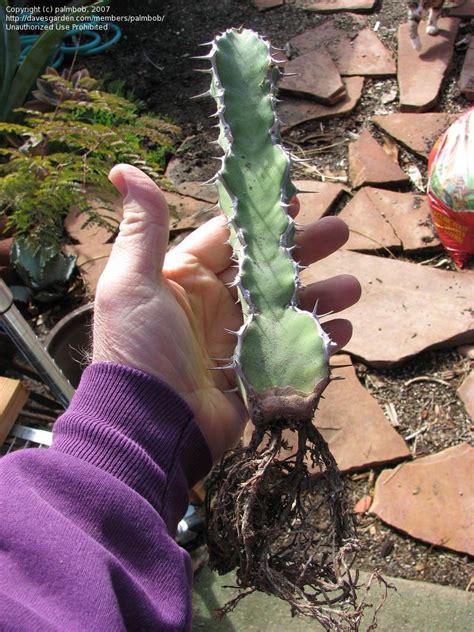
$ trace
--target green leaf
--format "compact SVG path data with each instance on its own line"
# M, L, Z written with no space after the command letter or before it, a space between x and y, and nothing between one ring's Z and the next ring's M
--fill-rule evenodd
M2 116L8 117L12 110L22 105L34 83L48 61L63 38L65 33L61 30L52 30L42 34L32 47L20 66L13 80L8 98L4 106L0 112Z
M0 0L0 104L5 103L7 99L11 82L16 70L21 47L19 34L17 31L7 30L6 14L7 0Z
M27 286L37 289L43 289L51 286L57 283L65 283L70 279L75 267L76 257L72 255L66 255L53 247L33 248L24 237L17 237L14 241L11 254L11 260L17 272Z
M41 73L56 49L66 34L61 21L55 23L55 28L44 32L34 44L21 64L13 78L10 74L2 92L3 99L0 108L0 118L10 118L13 110L22 106L35 81ZM82 0L77 0L66 5L77 7L88 5ZM111 0L100 0L90 6L100 6L109 4ZM4 8L3 16L6 14L6 0L0 0ZM15 67L18 60L19 50L15 60ZM91 11L80 15L92 15ZM8 34L15 33L12 31L4 32ZM16 48L11 53L13 58ZM9 40L7 45L13 45ZM71 23L71 28L75 25Z

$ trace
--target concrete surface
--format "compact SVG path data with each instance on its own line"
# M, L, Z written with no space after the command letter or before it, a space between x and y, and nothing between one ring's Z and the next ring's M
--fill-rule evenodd
M467 632L473 629L474 613L474 594L433 584L389 578L384 578L396 587L397 591L391 590L378 618L377 632ZM220 577L206 567L196 574L193 599L194 615L193 630L211 632L243 632L318 631L323 629L314 622L291 617L287 606L279 600L260 593L253 594L243 599L234 611L221 620L215 619L212 614L213 609L222 605L232 596L236 594L235 589L222 587L226 585L235 586L234 574L230 574ZM371 603L376 603L377 587L372 588L374 596ZM361 574L362 580L367 576Z

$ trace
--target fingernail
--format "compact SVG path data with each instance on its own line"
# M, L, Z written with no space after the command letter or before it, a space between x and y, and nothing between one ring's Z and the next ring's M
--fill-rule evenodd
M125 198L128 194L128 185L127 181L122 172L118 167L114 167L111 171L109 175L109 179L116 188L121 194ZM115 171L117 168L117 174Z

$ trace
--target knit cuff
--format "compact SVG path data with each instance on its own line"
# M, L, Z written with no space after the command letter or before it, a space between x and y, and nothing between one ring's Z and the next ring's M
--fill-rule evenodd
M186 509L188 488L207 474L212 465L211 456L206 442L194 419L192 411L179 395L161 380L135 369L111 363L98 363L90 366L84 372L79 386L68 408L54 425L52 449L81 459L109 473L140 494L156 508L172 532Z

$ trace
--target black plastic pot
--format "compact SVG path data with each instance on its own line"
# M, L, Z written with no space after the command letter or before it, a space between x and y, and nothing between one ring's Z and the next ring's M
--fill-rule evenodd
M46 348L61 370L75 388L78 386L82 372L87 364L91 350L92 338L92 327L93 305L92 303L76 309L60 320L49 333L45 341Z

